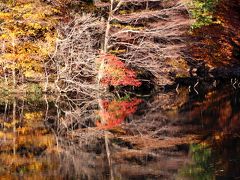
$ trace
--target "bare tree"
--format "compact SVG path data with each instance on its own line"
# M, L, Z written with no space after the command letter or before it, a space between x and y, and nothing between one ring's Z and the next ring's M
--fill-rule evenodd
M83 97L92 98L96 98L99 87L97 87L97 80L98 68L96 62L96 60L99 54L99 50L101 38L103 31L103 27L100 21L90 15L84 15L80 16L76 16L72 21L67 24L60 25L58 31L59 37L56 42L56 47L55 52L51 55L51 59L46 65L46 78L48 83L48 79L54 80L57 91L66 93L71 92L75 92L79 94ZM54 72L57 75L53 77Z
M184 35L189 27L190 23L185 5L182 1L177 0L173 1L163 1L159 0L155 1L147 0L142 0L138 1L134 0L121 0L119 1L111 0L110 4L109 15L106 28L104 50L107 52L115 52L125 62L130 65L150 71L157 79L156 84L163 85L171 83L168 74L170 71L174 70L174 67L169 67L168 59L173 59L177 60L181 55L181 51L184 46ZM146 4L146 9L140 11L121 14L121 11L129 9L133 9L142 4ZM155 10L154 6L158 7Z
M67 146L66 150L70 155L75 152L84 151L84 145L99 142L100 138L105 145L105 149L111 176L113 177L112 163L114 162L115 148L122 153L127 149L117 146L112 147L112 133L105 131L104 132L89 125L85 128L78 128L85 126L86 119L93 123L96 118L96 109L104 110L102 97L105 92L100 83L101 79L104 75L105 60L103 59L100 64L95 64L99 54L100 44L104 53L115 53L118 57L129 65L149 71L155 75L158 84L161 85L169 83L168 72L168 59L176 59L180 56L182 47L184 47L184 35L189 23L185 18L187 14L184 4L177 0L173 1L151 1L121 0L119 1L111 0L109 4L109 13L104 23L95 18L90 15L78 16L71 22L66 25L62 25L59 31L59 38L56 44L56 50L51 59L46 65L47 79L54 79L56 89L60 92L77 92L76 99L68 99L67 104L68 109L60 109L59 112L64 112L64 116L58 118L59 125L57 131L60 135L64 134L67 136L58 136L61 144L66 143L72 147L71 143L76 142L72 153ZM144 121L140 118L131 122L125 129L133 134L132 139L150 139L153 144L158 140L157 136L166 130L164 126L164 115L159 118L159 108L154 108L144 117ZM121 10L127 9L130 6L134 7L147 2L145 11L127 14L121 14ZM146 148L140 154L151 155L157 158L161 156ZM158 5L162 9L153 9L153 3ZM104 125L105 121L103 117L100 122ZM57 76L51 76L52 72L56 72ZM121 137L123 139L132 141L126 137ZM67 137L72 137L71 141ZM158 105L159 101L154 102ZM161 142L157 145L161 146ZM136 153L136 150L131 151Z

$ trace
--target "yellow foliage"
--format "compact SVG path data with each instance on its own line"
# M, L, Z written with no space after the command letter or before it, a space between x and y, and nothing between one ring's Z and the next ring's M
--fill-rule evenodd
M0 139L11 140L15 137L13 135L12 133L5 133L1 131L0 132Z
M11 16L11 14L10 13L0 12L0 19L2 20L6 20L10 18Z
M12 128L16 126L17 121L15 120L11 122L4 122L3 124L5 128Z
M29 113L25 113L24 115L24 119L28 121L30 120L31 121L42 120L43 113L41 112L33 112Z
M5 4L7 11L0 12L0 43L4 46L0 55L0 61L6 63L5 67L7 68L20 70L24 75L30 77L34 75L34 72L42 72L43 62L54 49L56 37L55 27L58 22L58 15L60 12L59 10L45 3L43 3L39 0L33 1L17 1L15 5L9 4Z

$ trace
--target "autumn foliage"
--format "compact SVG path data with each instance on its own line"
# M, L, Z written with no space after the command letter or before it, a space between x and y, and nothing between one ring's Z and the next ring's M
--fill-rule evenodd
M142 84L141 83L137 78L136 72L126 67L126 65L115 56L111 54L101 54L99 59L97 59L97 63L102 64L103 64L103 70L102 74L103 74L100 80L100 81L102 85L123 86L139 86ZM99 119L96 123L97 127L101 129L110 129L121 124L129 115L134 113L137 109L137 105L141 102L141 100L136 98L132 100L101 100L99 104L101 108L100 109L97 113L99 117Z
M43 3L40 1L36 0L34 1L17 1L14 3L0 3L0 41L1 45L0 52L0 63L1 69L5 69L7 71L15 70L18 71L26 77L32 77L37 73L35 72L41 73L44 65L43 64L45 59L48 58L49 53L53 51L55 46L56 34L54 27L58 24L58 18L59 10L49 5Z
M127 117L132 114L136 112L137 108L137 105L142 102L141 101L140 99L135 98L135 99L128 101L130 100L111 100L113 101L107 100L102 100L101 104L102 102L103 109L99 110L98 113L99 119L96 123L97 127L101 129L110 129L115 127L121 124L125 119Z
M137 78L136 72L126 67L126 65L115 56L111 54L101 54L99 60L98 58L97 62L100 63L103 61L104 61L104 65L103 76L101 79L101 80L102 85L106 85L121 86L119 85L125 86L129 85L130 86L139 86L142 84L141 83Z
M226 67L239 65L240 30L239 29L240 18L239 13L239 1L237 0L230 1L226 0L222 0L217 4L216 10L214 14L213 13L213 18L218 22L207 26L204 26L198 29L195 29L192 34L194 41L198 40L198 43L189 44L189 50L192 58L196 60L203 61L210 67ZM219 12L218 9L222 9Z

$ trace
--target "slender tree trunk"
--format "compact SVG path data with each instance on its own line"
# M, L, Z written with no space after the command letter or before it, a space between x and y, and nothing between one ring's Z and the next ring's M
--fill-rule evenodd
M14 90L16 87L16 73L15 64L14 62L14 66L12 70L12 74L13 86Z
M106 53L108 50L109 32L110 34L111 23L112 17L114 0L111 0L110 10L109 11L109 15L107 21L105 35L104 42L104 46L103 51Z
M104 134L105 132L104 136L105 134L105 145L106 151L108 162L110 174L110 180L114 180L114 177L112 164L111 155L109 145L109 140L107 132L105 130Z
M45 79L44 89L45 94L46 93L48 88L49 78L47 68L47 63L44 63L45 75L46 81Z
M13 142L13 153L15 156L16 152L16 99L14 96L13 103L13 109L12 114L13 112L12 117L13 115L12 121L14 125L13 128L14 137Z
M111 0L111 2L108 19L107 20L106 29L105 33L104 42L103 52L106 53L108 52L109 37L111 25L113 9L114 0ZM111 155L109 145L109 139L106 131L104 132L105 140L105 145L108 162L110 174L110 179L112 180L114 179L112 166ZM105 64L105 59L103 58L102 60L99 68L98 83L99 89L100 87L100 82L104 72L103 72ZM100 94L99 96L99 106L101 111L105 111L103 105L102 100L100 98ZM101 123L103 124L107 122L106 121L105 119L101 119Z
M13 85L14 90L16 87L16 64L15 60L17 59L13 59L12 75ZM15 54L16 54L15 49L15 43L16 45L15 40L16 39L14 35L12 37L12 53Z

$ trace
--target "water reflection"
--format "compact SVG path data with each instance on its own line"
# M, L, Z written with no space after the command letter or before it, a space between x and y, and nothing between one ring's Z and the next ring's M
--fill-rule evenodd
M42 102L35 103L27 102L24 100L20 100L14 97L11 98L5 98L1 101L0 128L0 160L1 164L0 173L0 179L12 179L21 178L24 174L24 178L38 179L38 177L45 176L49 178L59 178L62 176L56 172L57 167L58 169L58 165L50 162L57 161L57 157L51 155L55 150L55 139L52 133L45 127L43 119L43 110L41 107Z
M189 93L188 88L179 88L178 93L173 91L158 94L148 101L128 97L116 98L110 97L86 102L64 96L58 97L34 97L30 98L8 97L2 97L0 103L0 179L15 179L19 178L42 179L172 179L215 179L219 177L232 178L240 177L240 170L238 165L240 161L239 115L240 111L240 92L229 87L218 88L205 91L199 91L199 94Z
M99 120L96 122L96 126L101 129L111 129L119 125L130 115L136 112L137 108L137 105L142 101L139 99L135 98L133 99L123 99L115 100L115 99L110 101L108 100L101 100L100 103L101 103L103 108L98 111L97 114L99 116Z
M192 162L179 169L179 176L178 174L179 179L239 179L240 175L240 170L239 165L240 159L239 150L240 142L238 138L232 138L227 139L219 145L215 144L209 144L205 142L190 145L190 150L189 152L191 156Z
M212 159L213 157L211 148L208 148L206 147L202 144L191 144L189 153L190 152L192 160L193 163L185 166L179 170L180 177L182 177L192 179L204 179L208 180L215 179L214 176L214 165Z
M37 179L42 176L45 179L54 179L77 178L84 179L88 177L104 179L110 176L109 161L108 153L110 147L112 135L101 130L102 129L117 129L126 118L137 110L137 105L142 101L139 99L126 97L126 98L102 100L100 102L103 103L103 109L99 110L99 101L81 102L66 97L32 97L23 98L15 97L2 97L0 108L0 142L1 146L0 151L0 160L1 164L0 173L0 179L32 178ZM104 122L99 121L104 118ZM97 166L99 170L95 172Z
M190 97L190 101L183 106L180 111L181 117L193 120L193 122L201 122L201 128L199 129L201 136L197 144L191 144L189 148L189 153L191 156L192 162L184 167L180 169L180 174L187 179L216 179L220 178L225 179L238 179L240 176L240 169L238 165L240 162L240 156L239 152L240 148L240 138L239 134L240 126L240 96L239 91L230 86L226 86L224 87L217 87L221 89L215 90L204 93L196 98L194 96Z

